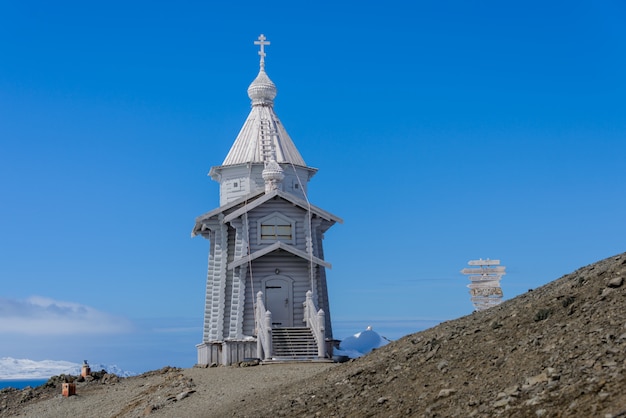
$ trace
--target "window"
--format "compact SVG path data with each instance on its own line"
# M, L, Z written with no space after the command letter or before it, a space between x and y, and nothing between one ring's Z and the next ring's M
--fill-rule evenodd
M233 179L229 179L226 184L229 191L239 191L243 190L244 182L242 178L237 178Z
M294 222L288 218L278 213L275 213L264 218L259 221L260 239L261 242L269 242L280 241L294 243L294 228L295 230Z
M292 232L291 225L275 225L263 224L261 232L261 240L281 240L292 241Z

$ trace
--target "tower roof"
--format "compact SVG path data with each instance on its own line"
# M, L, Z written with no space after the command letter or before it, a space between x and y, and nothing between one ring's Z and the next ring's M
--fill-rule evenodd
M252 108L243 126L221 166L236 165L250 163L263 163L268 162L273 153L276 163L288 163L300 166L307 167L305 162L274 111L273 102L277 92L276 86L265 72L265 53L264 46L270 44L262 34L254 44L260 45L260 71L248 88L248 95L251 100Z

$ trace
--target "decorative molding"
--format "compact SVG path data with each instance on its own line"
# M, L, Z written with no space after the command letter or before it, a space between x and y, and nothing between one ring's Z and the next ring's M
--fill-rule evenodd
M233 269L248 262L256 259L279 249L287 251L295 255L308 261L310 258L307 253L281 241L276 242L239 260L231 262L228 266L228 269ZM313 262L330 269L331 269L333 265L317 257L313 257Z

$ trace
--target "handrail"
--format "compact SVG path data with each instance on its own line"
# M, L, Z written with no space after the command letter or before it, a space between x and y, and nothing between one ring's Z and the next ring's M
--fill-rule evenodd
M311 289L306 294L306 299L304 306L305 321L312 332L317 344L318 350L318 357L325 358L326 354L325 333L325 312L321 309L318 310L313 300Z
M261 359L267 360L271 358L272 348L272 338L271 334L272 330L271 325L272 321L271 316L271 312L266 310L263 301L263 292L259 291L257 294L257 299L255 317L257 332L257 357Z

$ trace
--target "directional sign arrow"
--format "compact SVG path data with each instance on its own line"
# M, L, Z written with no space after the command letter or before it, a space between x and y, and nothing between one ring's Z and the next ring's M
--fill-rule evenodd
M504 266L500 266L498 267L487 267L469 268L465 268L461 270L461 273L466 274L494 274L496 273L501 274L505 274L505 268Z
M500 264L500 260L488 260L490 259L484 260L481 259L477 260L472 260L468 262L468 265L474 266L479 265L477 266L488 265L498 265Z

